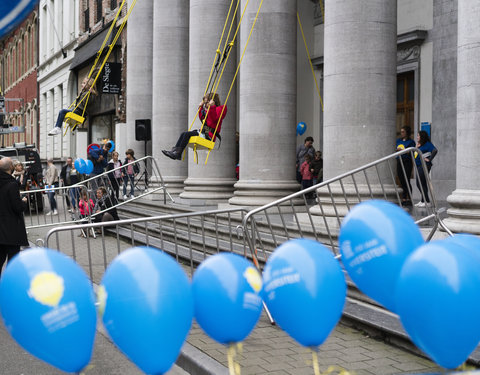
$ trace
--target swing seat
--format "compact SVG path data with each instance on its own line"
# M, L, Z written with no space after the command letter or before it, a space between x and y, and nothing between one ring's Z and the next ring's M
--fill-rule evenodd
M210 153L213 149L215 145L215 142L204 138L200 136L194 136L190 137L189 142L187 146L193 149L194 153L194 159L198 165L198 158L197 151L200 150L206 150L208 151L207 156L205 161L205 165L207 164Z
M199 150L206 150L210 151L214 148L215 144L216 143L200 136L191 136L189 140L188 147Z
M82 125L85 121L85 117L83 117L73 112L69 112L65 114L64 122L67 126L66 127L66 132L70 126L72 132L75 130L78 125Z

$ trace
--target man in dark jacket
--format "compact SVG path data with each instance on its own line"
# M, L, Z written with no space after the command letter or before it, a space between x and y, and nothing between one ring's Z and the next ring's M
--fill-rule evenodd
M12 175L14 168L12 160L7 157L0 160L0 273L6 258L9 262L20 250L20 246L28 246L27 235L23 215L23 213L27 207L27 197L21 198L18 184Z

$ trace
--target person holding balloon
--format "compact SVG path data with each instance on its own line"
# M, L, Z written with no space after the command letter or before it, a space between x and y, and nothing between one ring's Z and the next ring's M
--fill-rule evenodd
M302 175L300 171L300 168L302 164L305 160L305 155L309 154L311 158L311 160L314 159L315 151L313 144L314 142L313 137L309 136L305 138L304 144L299 145L296 150L296 172L297 170L296 177L297 180L300 184L302 181Z
M418 174L418 178L416 183L417 187L420 191L421 195L421 201L414 206L422 208L430 205L430 201L428 191L428 186L426 180L425 174L428 174L430 172L432 165L432 160L436 155L438 151L434 145L431 142L427 132L422 130L418 133L417 138L417 147L422 152L424 160L426 165L427 171L424 171L419 155L415 152L415 163L417 168Z
M53 163L53 159L49 158L47 161L47 167L45 175L46 183L46 187L50 187L52 189L59 186L59 177L57 169ZM56 198L55 197L55 190L47 190L47 194L48 196L51 209L52 210L45 215L58 215Z
M90 174L90 178L103 174L105 169L108 164L108 157L109 143L104 143L101 148L94 148L90 149L88 156L89 160L91 160L93 164L93 169ZM97 179L92 179L92 191L96 191L103 183Z

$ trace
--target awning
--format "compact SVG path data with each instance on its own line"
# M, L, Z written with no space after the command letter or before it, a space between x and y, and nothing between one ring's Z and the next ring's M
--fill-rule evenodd
M103 42L108 32L109 28L107 28L102 31L91 38L78 47L77 47L75 51L75 55L70 66L70 70L75 69L83 65L86 65L89 61L95 57ZM117 31L116 28L114 28L105 47L104 54L108 48L109 43L112 41ZM122 39L118 38L116 45L121 45L121 40Z

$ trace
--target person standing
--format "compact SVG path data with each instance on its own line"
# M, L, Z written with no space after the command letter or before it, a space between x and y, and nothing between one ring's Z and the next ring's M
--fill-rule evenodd
M63 185L63 186L67 187L72 185L71 177L71 173L73 168L73 161L71 157L66 158L66 163L62 168L60 174L60 181ZM76 203L74 197L74 195L70 194L70 189L68 189L64 191L69 193L65 195L65 201L69 212L72 212L71 203L69 198L69 194L73 199L72 204L73 205L73 209L75 209L75 205Z
M134 181L135 177L139 174L139 168L138 163L133 163L135 162L134 151L133 149L127 149L126 154L126 158L123 164L124 168L122 173L124 181L123 184L123 195L124 195L123 199L126 200L129 198L134 198L134 187L135 189ZM127 187L129 181L130 183L130 194L131 195L127 196Z
M421 208L430 205L430 201L428 191L428 186L426 180L426 175L430 172L432 165L432 161L438 151L435 146L431 143L427 131L420 131L417 136L417 148L422 152L424 160L426 165L427 171L424 171L419 154L415 153L414 156L417 169L418 173L418 178L416 182L417 187L420 191L421 195L421 201L414 205Z
M411 153L406 153L397 158L397 175L399 179L402 189L402 206L411 206L412 204L410 193L412 192L412 188L410 180L412 174L413 166L413 162L411 157ZM408 126L403 126L400 130L400 138L397 139L396 144L396 150L399 151L412 147L415 147L415 142L411 138L411 128Z
M25 190L26 186L27 178L23 164L19 161L17 161L16 165L14 162L14 171L12 175L16 180L19 184L20 190Z
M0 273L6 259L9 262L20 250L20 246L29 246L23 215L27 207L27 197L20 198L19 185L12 175L14 168L12 160L7 157L0 160Z
M313 178L313 185L315 185L322 182L323 180L323 163L322 152L320 151L316 151L315 154L314 161L313 159L310 163L310 171L312 172Z
M299 183L303 182L302 181L302 176L300 170L301 165L302 165L305 160L305 155L309 154L312 160L314 159L315 151L313 144L314 142L313 137L309 136L305 138L304 144L302 144L297 147L296 154L296 178Z
M47 167L45 176L46 184L50 189L47 189L47 193L49 200L51 211L45 215L57 215L58 213L57 208L57 204L55 196L55 190L49 190L58 187L59 181L58 171L53 163L53 159L47 159Z
M119 158L119 154L116 150L112 154L112 158L109 162L107 167L107 171L113 171L108 174L108 176L117 201L119 198L119 192L120 186L122 179L122 169L116 169L122 166L121 160L120 162Z

